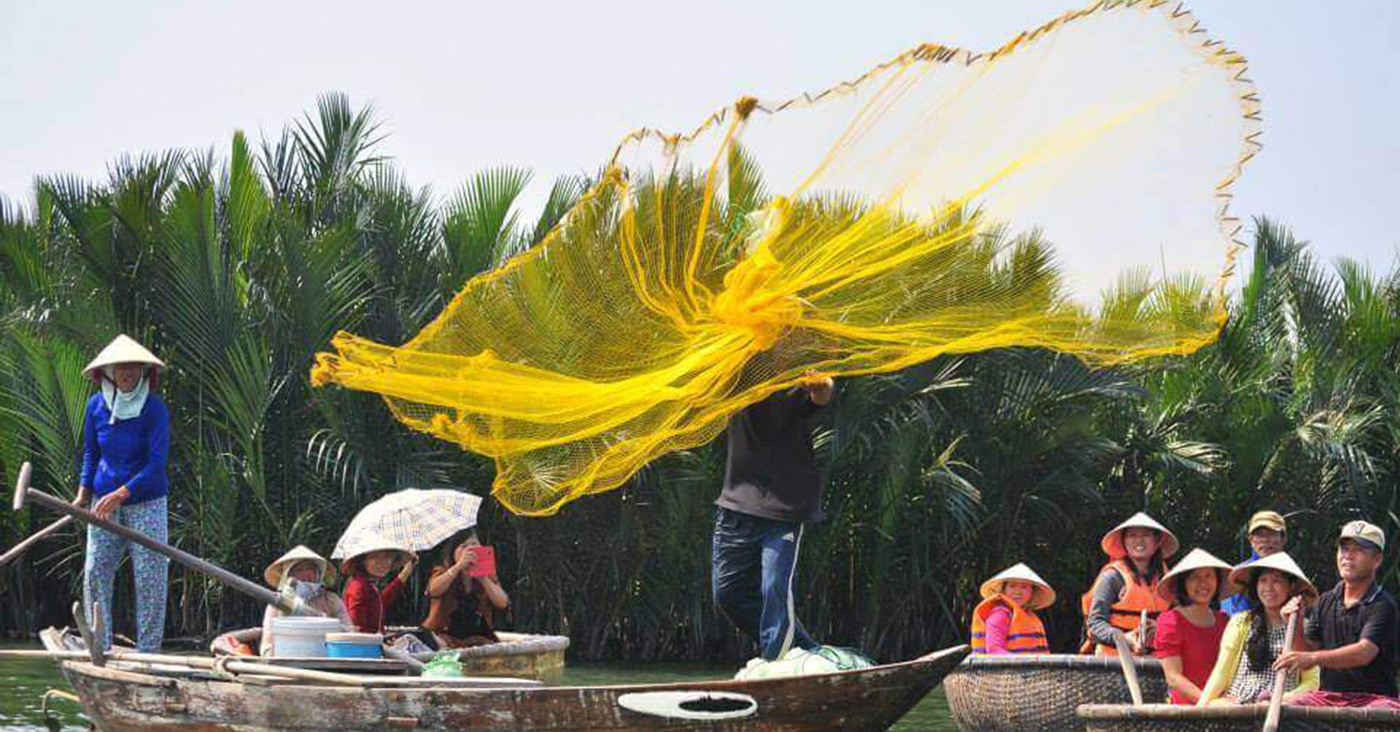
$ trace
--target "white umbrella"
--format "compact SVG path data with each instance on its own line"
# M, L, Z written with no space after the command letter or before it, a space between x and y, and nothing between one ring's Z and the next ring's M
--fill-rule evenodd
M482 498L469 493L444 489L407 489L384 496L365 507L357 514L343 533L332 554L333 559L344 559L369 537L386 540L409 550L420 551L431 549L458 532L474 527Z

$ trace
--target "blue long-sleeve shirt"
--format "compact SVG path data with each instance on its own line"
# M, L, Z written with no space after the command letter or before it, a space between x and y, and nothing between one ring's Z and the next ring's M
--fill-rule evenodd
M79 486L91 488L97 499L126 485L131 494L125 505L136 504L166 496L168 492L166 466L169 447L169 414L166 406L159 396L153 394L148 396L139 416L112 423L110 411L100 392L93 395L86 407L84 430L84 448Z
M1232 615L1252 609L1252 603L1247 592L1241 592L1224 599L1221 603L1221 610L1228 615ZM1251 551L1251 556L1241 564L1250 564L1261 558L1257 552Z

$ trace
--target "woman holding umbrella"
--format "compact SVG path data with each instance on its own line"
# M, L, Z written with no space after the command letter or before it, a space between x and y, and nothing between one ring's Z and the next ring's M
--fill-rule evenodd
M416 557L414 553L389 540L368 536L359 542L358 546L350 551L342 563L342 571L346 578L344 601L349 618L359 633L383 633L386 610L394 604L412 573ZM376 584L394 572L396 566L399 570L397 576L381 589Z
M343 561L342 569L347 579L344 598L352 619L362 632L382 632L384 609L394 603L413 570L414 552L431 549L457 533L474 527L481 499L469 493L444 489L406 489L383 496L362 509L355 517L342 535L331 557ZM396 578L381 590L375 589L374 580L389 576L400 559L405 562Z
M164 363L130 337L118 335L83 371L99 388L87 403L84 428L84 448L78 494L74 504L81 506L96 498L92 511L100 517L124 525L163 543L168 542L168 524L166 460L170 442L168 410L156 392ZM136 588L138 649L143 652L157 652L162 645L168 589L168 558L138 545L130 545ZM89 526L84 571L84 606L90 613L95 602L100 604L104 648L110 648L113 629L111 607L114 577L129 541L100 528Z

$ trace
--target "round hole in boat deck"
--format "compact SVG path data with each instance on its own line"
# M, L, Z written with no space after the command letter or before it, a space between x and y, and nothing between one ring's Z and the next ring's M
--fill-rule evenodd
M753 716L758 710L758 702L749 695L722 691L694 690L690 691L640 692L622 694L617 700L619 705L631 711L651 716L675 719L700 720L713 720L737 719Z
M739 699L724 697L715 697L706 695L698 698L683 700L677 705L682 709L687 711L708 713L733 712L750 709L756 706L752 699Z

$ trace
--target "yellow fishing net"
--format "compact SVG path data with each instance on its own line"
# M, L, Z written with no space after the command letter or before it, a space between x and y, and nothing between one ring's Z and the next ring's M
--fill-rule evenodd
M402 347L379 345L342 332L312 372L313 382L381 393L399 420L496 460L495 496L515 513L548 515L579 495L613 489L658 455L713 440L738 409L800 383L809 372L840 376L892 371L939 355L1010 346L1046 346L1102 365L1190 352L1212 341L1221 325L1239 224L1228 216L1229 186L1258 147L1258 105L1241 56L1210 40L1178 2L1102 2L1017 37L991 54L927 45L906 52L849 83L780 103L743 98L685 136L640 129L623 140L605 174L543 242L497 270L470 280L438 319Z

